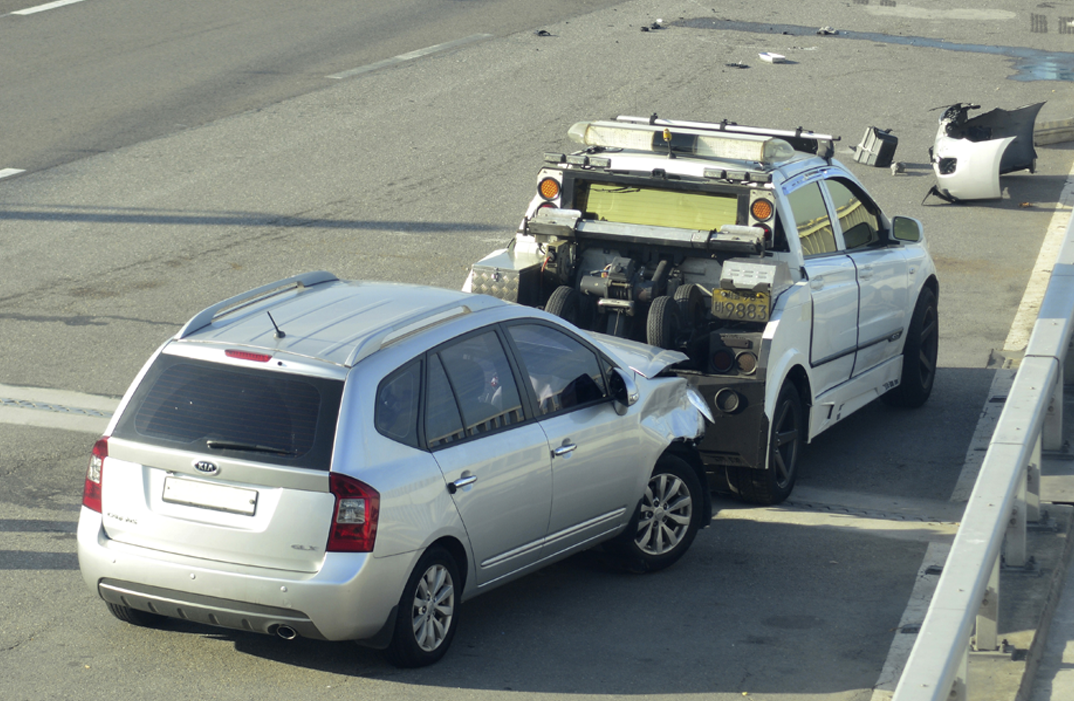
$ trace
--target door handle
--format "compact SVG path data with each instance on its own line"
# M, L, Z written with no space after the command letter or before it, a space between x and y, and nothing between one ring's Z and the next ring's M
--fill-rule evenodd
M471 474L461 477L447 485L450 494L455 494L458 490L469 486L473 484L477 481L477 476Z
M859 269L858 274L859 279L863 280L867 280L872 278L874 274L874 270L872 266L866 266Z
M821 290L824 286L824 282L823 278L816 277L810 280L810 285L811 289L816 290Z
M564 441L562 445L552 451L553 457L563 457L568 455L577 448L577 444L570 443L569 439Z

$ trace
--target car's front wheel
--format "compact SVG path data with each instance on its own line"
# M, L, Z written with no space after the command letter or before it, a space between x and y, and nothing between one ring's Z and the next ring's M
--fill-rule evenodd
M639 572L662 570L677 562L689 548L702 524L704 499L701 482L693 468L679 457L668 454L661 457L654 468L635 513L626 530L611 543L610 549L626 569Z
M451 643L458 625L458 606L461 592L457 588L461 581L456 561L445 549L434 546L424 553L412 573L400 597L394 635L385 653L389 662L400 667L420 667L434 663L443 657Z

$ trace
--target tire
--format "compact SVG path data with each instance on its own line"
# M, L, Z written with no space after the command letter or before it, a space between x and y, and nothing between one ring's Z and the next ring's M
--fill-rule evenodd
M105 602L108 609L115 618L130 624L143 627L158 628L163 626L167 621L167 617L161 615L107 602Z
M457 564L452 556L442 548L434 546L423 554L408 580L400 598L393 637L384 653L389 662L399 667L413 668L433 664L443 657L450 645L458 627L458 608L461 593L456 587L461 582Z
M657 461L638 506L625 531L613 540L608 549L621 567L633 572L654 572L668 568L680 559L690 547L702 523L704 498L701 481L693 468L678 456L666 454Z
M787 380L781 389L776 401L770 431L767 469L743 468L729 468L737 471L732 480L740 498L748 502L763 505L781 504L791 493L797 478L799 459L805 433L805 417L801 399L795 385Z
M703 323L706 310L705 295L700 286L693 284L686 284L678 287L673 297L679 310L680 317L686 326L695 329Z
M677 304L671 297L661 296L653 300L648 314L646 328L646 338L649 345L670 349L676 349L679 335L682 328L682 322Z
M906 408L917 408L924 404L930 395L935 381L938 346L938 319L936 295L930 287L923 287L915 307L904 346L903 357L902 378L899 385L882 396L883 401L890 406Z
M545 305L545 311L578 326L580 321L580 293L568 286L563 285L556 288Z

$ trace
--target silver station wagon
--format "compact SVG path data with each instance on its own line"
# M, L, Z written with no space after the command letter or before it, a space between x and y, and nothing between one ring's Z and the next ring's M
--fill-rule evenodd
M117 618L136 625L160 625L170 618L289 638L362 641L402 667L430 664L443 657L456 631L463 601L576 552L602 543L612 562L633 571L657 571L677 562L712 515L698 448L709 409L695 390L668 370L685 355L626 340L586 333L552 314L485 296L420 286L342 281L318 271L282 280L219 303L199 313L155 353L139 373L91 455L78 529L78 553L82 576Z

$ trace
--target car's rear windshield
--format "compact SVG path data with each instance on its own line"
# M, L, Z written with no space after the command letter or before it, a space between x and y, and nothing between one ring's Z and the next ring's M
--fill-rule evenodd
M724 225L737 224L738 200L736 194L644 187L628 184L579 180L575 186L575 208L582 210L584 218L623 223L707 231L717 230Z
M289 374L257 368L245 368L161 354L146 374L117 425L114 436L152 444L275 464L328 471L343 386L341 381Z

